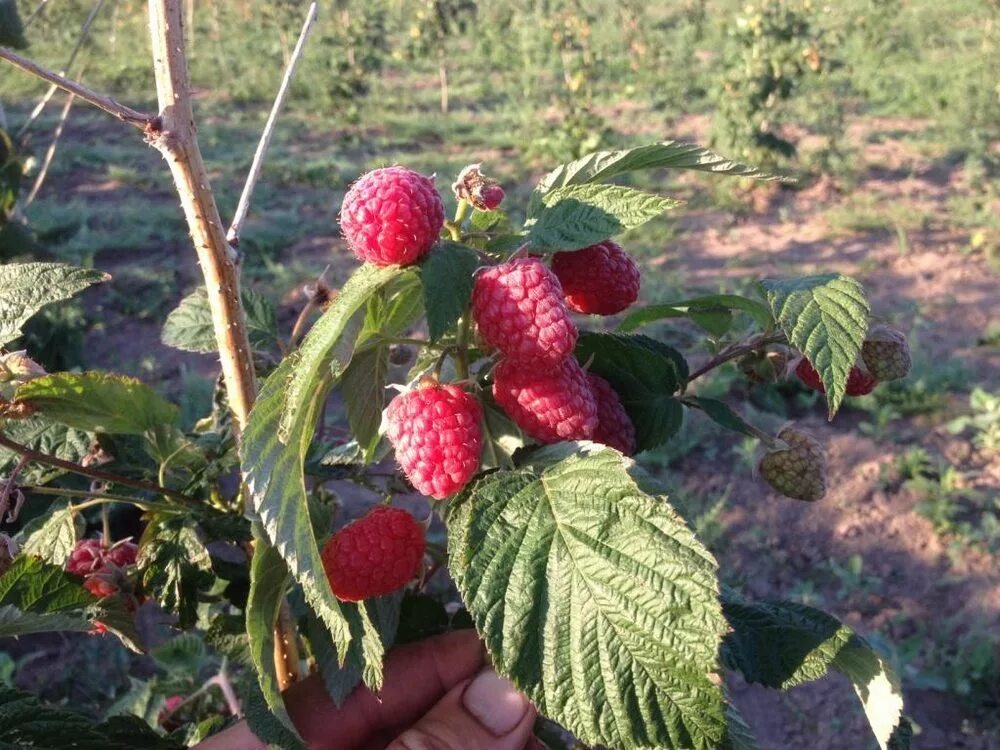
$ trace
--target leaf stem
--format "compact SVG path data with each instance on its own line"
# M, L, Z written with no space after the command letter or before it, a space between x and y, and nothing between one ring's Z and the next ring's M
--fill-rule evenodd
M88 467L37 451L10 439L6 435L0 434L0 446L18 454L29 460L49 465L90 478L143 490L157 494L161 494L189 507L197 507L201 504L194 499L176 491L145 480L128 478L114 473Z
M749 353L765 345L779 343L787 343L787 338L783 332L776 332L759 334L744 341L728 346L689 376L688 383L729 361Z
M467 309L459 323L456 345L456 370L459 380L467 380L469 376L468 349L468 342L470 333L471 315Z
M73 506L74 510L97 505L107 502L119 502L133 505L144 510L156 510L170 512L177 512L177 507L169 504L146 500L130 496L111 493L96 493L91 491L42 486L22 486L22 490L27 493L65 497L72 497L87 498L85 502Z

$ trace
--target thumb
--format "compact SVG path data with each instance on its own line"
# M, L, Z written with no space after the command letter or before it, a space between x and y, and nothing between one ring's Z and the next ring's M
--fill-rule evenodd
M473 679L459 684L446 694L426 715L389 745L385 750L421 750L428 747L437 750L522 750L530 739L536 712L526 698L507 680L498 676L491 668L486 668Z

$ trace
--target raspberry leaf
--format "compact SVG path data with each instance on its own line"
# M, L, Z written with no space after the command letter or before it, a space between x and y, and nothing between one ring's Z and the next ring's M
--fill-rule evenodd
M212 353L218 350L206 289L200 288L183 299L165 320L161 335L162 343L180 350L201 353ZM250 343L255 351L268 351L277 348L279 337L275 309L266 298L249 289L245 289L241 292Z
M821 678L831 670L841 672L851 681L882 750L892 747L905 747L906 722L902 715L903 700L899 679L884 659L862 638L831 615L804 605L786 601L746 602L728 591L723 597L723 611L733 631L724 638L722 657L727 667L741 672L747 681L756 682L775 689L785 689Z
M10 422L4 425L4 432L10 439L46 454L70 461L79 462L90 450L92 443L92 436L85 432L57 424L37 416L28 419ZM19 475L20 483L43 485L64 472L41 464L29 464ZM21 455L0 447L0 473L8 473L17 462Z
M279 433L283 442L292 444L306 432L312 432L313 421L309 418L317 402L325 398L330 382L339 378L350 361L365 318L366 304L373 295L401 273L402 269L395 266L380 267L372 265L364 265L353 274L341 289L335 300L309 332L298 351L294 364L284 383L284 403L279 425Z
M281 695L274 660L275 647L274 628L284 596L289 574L288 568L277 549L269 544L258 526L255 530L255 542L250 574L250 588L246 608L246 624L251 656L263 698L273 714L296 740L300 738L288 713ZM283 739L265 734L260 737L268 742ZM267 731L267 723L260 727ZM304 747L299 740L298 747Z
M343 610L350 624L352 639L343 664L339 660L328 634L321 621L311 614L307 619L307 630L313 655L328 692L336 705L340 706L365 676L365 682L376 691L381 688L381 670L372 671L375 666L380 665L384 649L393 643L399 622L402 591L391 595L373 598L362 603L343 604Z
M210 587L215 580L210 557L203 541L185 519L177 516L157 516L151 521L143 535L139 563L142 570L144 586L157 600L164 609L177 615L181 628L190 627L196 623L199 592Z
M632 463L616 452L589 445L563 443L533 452L530 466L485 475L461 496L448 515L450 560L459 588L497 668L529 696L540 712L569 728L583 742L623 748L717 748L726 735L723 693L710 675L717 671L717 651L726 627L718 600L715 562L664 498L652 496L643 488L649 478L631 476Z
M0 267L0 346L7 344L21 335L21 326L33 315L45 305L67 299L94 284L110 280L110 276L102 272L55 263L8 263Z
M665 141L628 149L596 152L560 166L543 177L531 196L528 212L529 217L535 216L541 209L543 196L553 190L561 187L602 182L633 171L662 168L684 169L768 180L786 179L766 174L753 167L728 159L708 149L692 144L675 141Z
M48 418L72 428L116 434L141 434L158 427L175 424L179 414L178 408L164 399L149 386L134 378L98 372L71 373L65 372L38 377L21 385L15 395L16 400L29 405Z
M364 459L366 463L372 460L380 438L380 428L385 397L385 390L389 366L389 346L377 345L355 354L343 375L340 385L351 430L363 451Z
M525 224L529 231L527 240L535 250L572 250L582 248L607 239L628 229L638 227L669 209L680 205L678 201L642 192L632 188L610 185L573 185L553 190L545 194L538 212Z
M75 545L78 531L84 531L85 522L81 514L74 514L66 507L61 507L42 519L42 523L25 529L25 538L21 549L24 554L35 556L55 565L64 567Z
M688 405L692 405L702 410L708 417L721 426L729 430L751 437L757 437L757 431L731 408L728 404L720 400L702 397L692 397L684 402Z
M436 342L446 333L468 309L474 281L473 274L481 262L475 250L454 242L440 242L422 262L419 272L423 290L424 307L426 314L430 340Z
M832 420L846 393L849 374L857 360L868 328L869 305L860 282L838 273L828 273L820 275L786 280L764 279L761 283L775 319L788 338L789 343L803 353L819 374L826 389L829 415Z
M592 372L606 379L617 393L636 431L637 452L654 448L669 440L681 426L683 408L676 394L689 375L687 365L680 353L667 345L640 334L609 334L581 332L575 352L576 358Z
M292 441L283 443L279 436L279 426L285 401L285 389L296 362L295 358L286 358L264 383L243 436L241 451L244 480L266 537L277 549L294 577L302 586L306 599L328 629L339 654L344 654L351 638L348 622L330 588L312 526L305 488L303 461L312 440L312 427L323 399L318 397L306 408L307 414L298 423L301 428Z
M699 297L681 302L653 305L633 310L625 318L618 327L618 332L630 332L647 325L664 319L689 317L704 328L699 317L705 313L722 310L731 311L742 311L748 313L762 330L766 330L774 324L769 308L758 301L736 295L720 294Z

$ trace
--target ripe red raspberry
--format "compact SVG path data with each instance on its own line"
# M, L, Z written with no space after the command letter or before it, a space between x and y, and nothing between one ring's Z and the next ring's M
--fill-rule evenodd
M67 572L80 576L86 576L99 570L104 566L105 558L105 550L100 539L85 539L77 542L68 559L66 565Z
M526 434L541 443L591 439L598 425L597 405L585 373L574 358L570 358L557 365L534 369L513 360L502 360L494 370L493 394L497 403Z
M593 435L593 441L616 449L625 455L635 454L636 447L635 428L624 409L617 393L607 381L596 375L588 373L587 379L596 402L598 423Z
M322 551L322 559L333 593L341 601L357 601L390 593L401 588L417 574L423 557L425 546L424 530L407 511L387 506L377 506L365 516L341 529L327 542Z
M388 438L394 447L397 460L409 480L419 492L441 500L460 490L478 470L482 443L481 424L482 410L477 400L457 386L430 383L395 397L388 406L386 412Z
M568 307L577 312L590 314L609 315L620 312L635 302L638 296L640 285L640 270L636 262L615 242L609 240L576 251L556 253L553 257L552 269L562 285Z
M421 259L437 241L445 220L444 205L431 179L404 167L395 166L374 170L364 175L350 187L344 199L340 215L341 228L350 248L359 259L378 265L410 265Z
M849 374L846 389L846 395L852 397L870 394L879 382L871 374L861 367L853 366ZM825 393L825 387L822 382L819 374L807 359L803 358L796 368L796 374L806 386L821 393Z
M505 197L505 191L498 185L486 185L480 191L480 206L476 206L481 210L490 211L497 209L503 201Z
M482 270L477 274L472 299L472 312L482 338L512 360L557 363L567 358L575 348L578 332L569 316L558 279L536 258L520 258Z

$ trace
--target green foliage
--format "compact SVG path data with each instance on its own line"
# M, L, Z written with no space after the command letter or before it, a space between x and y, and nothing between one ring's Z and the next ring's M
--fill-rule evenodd
M722 690L708 678L716 669L716 645L725 628L718 602L714 561L662 497L650 496L628 471L619 454L608 450L593 452L568 444L539 450L520 469L486 476L470 487L449 513L449 547L453 573L497 668L524 690L541 712L564 724L585 742L624 747L716 747L726 733Z
M20 335L22 325L33 315L45 305L67 299L94 284L109 280L110 276L95 271L54 263L10 263L0 268L0 345L8 344Z
M207 293L203 287L185 297L167 317L164 323L162 334L163 343L183 351L210 353L218 351L212 324L212 319ZM250 290L244 290L242 294L251 346L257 351L269 351L275 348L279 341L275 311L266 298Z
M213 580L211 563L206 548L194 529L181 517L153 518L144 533L139 564L142 569L144 586L152 593L164 609L177 615L179 627L190 628L197 620L197 607L199 590L207 587Z
M441 242L421 264L419 272L423 293L423 303L426 316L430 341L436 342L447 333L467 310L471 296L473 284L473 273L480 264L478 255L471 249L453 242Z
M868 328L868 316L870 308L861 286L855 279L832 273L789 280L765 280L761 283L775 319L792 345L803 353L820 375L826 390L830 418L834 415L846 393L846 384L851 368L855 365Z
M124 434L138 434L175 423L178 416L177 407L162 398L149 386L134 378L97 372L79 373L58 373L35 378L20 386L16 394L17 400L56 422L78 430Z

